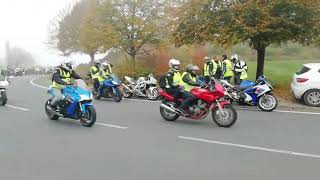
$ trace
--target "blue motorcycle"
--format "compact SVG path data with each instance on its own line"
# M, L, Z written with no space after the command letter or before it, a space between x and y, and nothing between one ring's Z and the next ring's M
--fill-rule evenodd
M46 103L45 107L45 111L49 119L53 120L57 120L61 117L62 118L67 118L76 120L80 120L81 124L86 127L92 127L96 121L96 110L92 104L93 96L86 84L83 80L76 80L76 86L66 86L62 91L64 97L62 101L58 103L57 107L54 110L50 105L52 100L55 95L54 91L53 91L52 87L49 87L48 93L52 95L52 97Z
M110 78L105 79L103 83L103 87L101 89L99 93L98 93L94 91L93 90L93 94L95 99L106 98L113 98L115 102L120 102L122 99L122 94L119 87L121 84L120 80L118 79L116 75L112 74L108 77Z
M220 80L220 81L226 89L228 93L229 98L233 101L235 101L239 103L240 104L246 104L254 106L258 106L261 110L266 111L272 111L277 108L278 102L276 98L272 93L272 89L273 89L272 85L270 84L265 76L261 76L255 81L257 82L249 81L244 81L238 86L234 86L224 80Z

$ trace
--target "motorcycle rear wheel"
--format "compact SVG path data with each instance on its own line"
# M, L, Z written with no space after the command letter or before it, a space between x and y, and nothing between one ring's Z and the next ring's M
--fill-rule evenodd
M127 98L131 98L133 96L133 92L132 94L125 86L122 90L122 93L123 97Z
M219 109L212 110L212 116L213 120L217 125L221 127L228 128L235 124L235 123L237 119L237 112L234 107L230 104L228 105L224 105L226 106L222 107L222 115L221 112Z
M160 113L164 120L165 119L167 121L176 121L180 116L179 114L175 113L173 113L160 106ZM161 102L166 105L171 104L166 101Z
M50 111L54 111L49 109L49 104L50 104L52 100L50 99L46 102L45 107L45 111L48 118L52 120L58 120L59 118L59 116L55 114L54 114Z
M7 102L8 99L7 98L6 92L5 91L1 91L1 95L0 100L1 104L0 102L1 106L5 106Z
M80 119L80 123L85 127L91 127L95 124L97 115L96 116L96 111L94 107L92 106L87 106L86 109L87 107L87 112L86 117L81 117Z

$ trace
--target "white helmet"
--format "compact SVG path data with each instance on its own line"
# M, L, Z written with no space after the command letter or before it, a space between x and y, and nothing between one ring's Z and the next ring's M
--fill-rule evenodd
M64 61L61 65L61 67L65 69L65 70L72 71L73 70L72 63L71 61Z
M104 63L101 63L102 68L107 69L108 68L108 64L106 62L102 62Z
M232 61L234 58L234 60L238 60L239 58L240 57L236 54L235 54L231 56Z
M95 60L94 63L96 65L100 65L101 64L100 60Z
M175 71L179 71L179 69L180 61L176 59L170 59L169 62L169 67L170 69Z

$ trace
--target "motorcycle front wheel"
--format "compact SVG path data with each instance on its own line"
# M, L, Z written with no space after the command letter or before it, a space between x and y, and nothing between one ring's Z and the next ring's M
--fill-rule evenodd
M96 116L96 111L94 107L92 106L88 106L86 107L87 112L81 116L83 117L80 118L80 122L83 126L87 127L91 127L95 124L97 115Z
M50 106L52 100L50 99L46 102L45 107L45 111L48 118L52 120L58 120L59 118L59 116L55 114L56 113L52 110L51 110L49 106Z
M272 95L270 94L266 94L262 96L261 96L258 101L258 105L261 110L263 111L270 112L277 108L278 103L277 99Z
M8 99L7 98L6 91L1 91L0 104L1 106L5 106L7 102Z
M156 88L149 88L146 92L147 98L150 100L156 100L158 98L159 94L159 90Z
M237 119L237 112L234 107L231 104L223 106L221 112L219 108L212 110L212 116L213 120L218 126L228 128L235 124L235 123Z
M113 97L115 102L120 102L122 99L122 94L119 88L117 86L115 89L115 92L113 92Z

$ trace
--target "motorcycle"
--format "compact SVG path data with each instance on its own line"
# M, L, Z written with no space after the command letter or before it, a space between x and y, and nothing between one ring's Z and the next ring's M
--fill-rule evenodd
M157 85L157 81L153 76L153 74L150 74L146 77L140 77L136 82L133 78L126 76L125 75L125 79L127 83L128 84L123 84L124 88L123 87L122 93L125 98L130 98L134 95L141 97L146 97L150 100L156 100L158 97L159 96L159 92L156 86Z
M5 106L8 100L6 90L7 89L9 84L9 80L4 76L1 76L0 74L0 104L1 106Z
M113 73L112 75L111 73L110 78L105 79L103 83L103 86L101 90L100 95L97 92L93 91L94 98L96 99L100 99L101 97L105 98L109 98L111 97L113 98L115 102L120 102L122 99L122 94L119 88L119 87L121 83L117 77Z
M237 113L233 106L231 105L230 101L222 99L226 93L223 87L218 81L214 80L215 82L214 84L210 84L207 88L198 87L192 88L191 93L198 99L190 105L186 110L187 114L182 113L176 108L181 104L182 98L176 101L175 98L163 90L160 90L160 95L163 99L162 103L160 106L160 113L163 118L168 121L175 121L181 116L192 119L196 120L200 120L205 118L211 111L213 120L218 126L223 127L230 127L236 122L237 118Z
M257 80L256 82L248 81L244 81L239 85L241 86L234 86L224 80L220 80L220 81L226 89L228 93L228 97L233 101L237 102L240 104L246 104L254 106L258 106L261 110L265 111L270 112L276 109L278 104L278 102L275 96L273 96L272 91L273 88L271 84L270 84L265 76L260 76Z
M59 102L56 109L53 109L50 105L54 96L55 96L54 91L50 85L48 92L53 97L46 101L45 107L45 111L49 119L53 120L57 120L61 117L62 118L68 118L76 120L80 120L80 122L83 126L88 127L93 126L96 121L96 112L95 108L92 104L93 96L86 84L83 80L76 80L76 86L67 86L62 90L64 99L60 102Z

